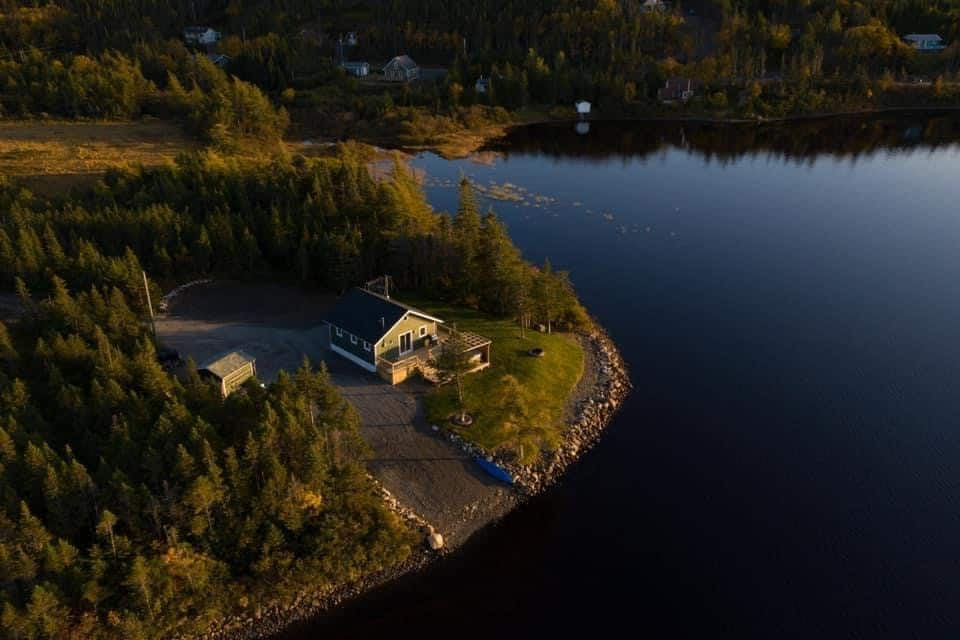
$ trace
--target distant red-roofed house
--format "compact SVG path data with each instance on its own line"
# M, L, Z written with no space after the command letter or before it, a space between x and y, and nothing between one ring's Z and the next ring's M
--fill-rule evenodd
M658 90L658 100L663 103L686 102L693 97L702 86L701 82L695 79L687 78L673 77L666 80L664 87Z

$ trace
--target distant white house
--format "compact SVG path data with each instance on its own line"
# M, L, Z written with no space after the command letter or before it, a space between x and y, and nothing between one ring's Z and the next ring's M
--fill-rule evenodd
M221 33L209 27L193 26L184 28L183 35L184 40L187 44L200 45L206 45L213 44L221 40Z
M644 0L641 6L641 10L650 12L653 11L665 11L667 8L667 3L663 0Z
M357 77L364 77L368 75L370 71L370 65L366 62L343 62L340 66L345 70L347 74Z
M417 64L407 55L399 55L390 60L383 68L383 74L386 80L400 82L408 82L420 78L420 70Z
M487 94L489 87L489 79L481 76L475 81L475 93L480 94Z
M940 36L936 34L907 34L903 39L915 49L922 52L935 52L940 51L946 48L946 44Z
M585 100L578 100L574 105L577 112L581 117L588 115L591 111L591 103Z

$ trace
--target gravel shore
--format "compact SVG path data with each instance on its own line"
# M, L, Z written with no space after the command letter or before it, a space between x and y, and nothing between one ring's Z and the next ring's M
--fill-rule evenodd
M515 480L513 488L504 486L491 493L487 492L463 507L461 512L444 519L445 538L441 548L433 550L428 543L434 531L431 522L407 506L380 483L386 502L414 528L422 532L426 542L401 564L367 576L357 581L324 590L302 591L293 600L263 605L250 615L230 618L202 634L190 637L205 640L244 640L269 637L291 624L308 619L378 586L423 567L462 544L476 531L498 520L524 501L548 489L578 457L591 448L597 441L631 387L627 369L616 347L605 333L598 329L578 337L584 349L584 373L569 400L567 410L568 426L562 444L553 452L545 453L534 465L520 466L508 460L490 456L453 434L445 437L468 456L480 455L508 470Z

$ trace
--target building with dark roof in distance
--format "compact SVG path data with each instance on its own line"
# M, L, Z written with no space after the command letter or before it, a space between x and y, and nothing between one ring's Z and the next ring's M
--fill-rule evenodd
M407 82L419 79L420 75L420 70L418 65L407 55L399 55L390 60L383 68L383 75L386 80L400 82Z

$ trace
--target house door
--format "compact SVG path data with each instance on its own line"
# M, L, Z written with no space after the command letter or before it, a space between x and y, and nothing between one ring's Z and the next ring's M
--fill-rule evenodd
M404 354L412 351L412 332L407 332L399 335L399 350L400 354Z

